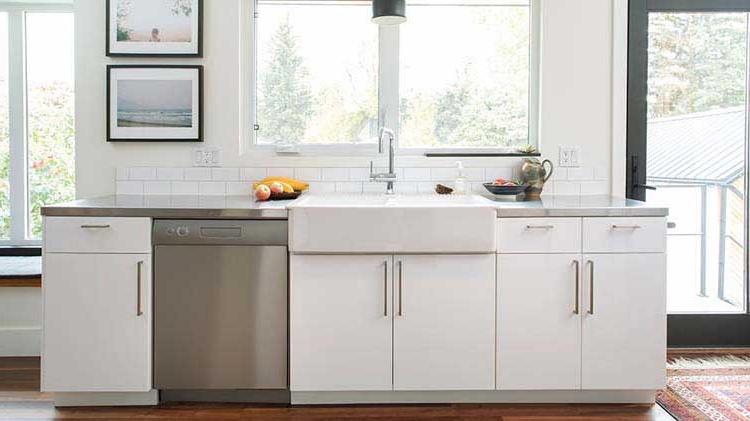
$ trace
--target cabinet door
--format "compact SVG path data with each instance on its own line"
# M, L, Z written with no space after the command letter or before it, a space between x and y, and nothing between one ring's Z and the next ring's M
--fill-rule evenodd
M581 256L577 254L498 255L498 307L497 359L498 369L497 380L498 390L572 390L580 388L581 303L579 267Z
M290 261L290 311L291 391L349 391L392 390L392 257L372 255L356 256L334 256L292 255Z
M665 361L666 355L666 262L664 254L585 254L582 347L582 388L590 390L597 389L661 389L666 383Z
M394 315L394 390L483 390L494 389L495 287L495 255L410 255L395 257L394 286L395 290Z
M151 389L152 367L151 255L147 254L59 254L52 253L44 255L44 332L42 348L42 390L61 392L114 391L147 391Z

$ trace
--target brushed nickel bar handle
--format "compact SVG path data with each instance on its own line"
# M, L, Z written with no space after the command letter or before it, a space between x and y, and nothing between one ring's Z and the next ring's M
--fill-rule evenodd
M578 260L574 260L573 263L575 266L575 304L573 313L576 315L580 314L580 263Z
M587 262L589 265L590 284L589 293L589 305L588 314L593 316L594 312L594 263L591 259Z
M612 230L637 230L642 228L642 226L638 225L614 225L614 223L611 227Z
M141 299L142 291L142 270L144 263L142 260L137 263L137 316L143 316L142 301L142 297Z
M387 289L388 283L388 263L387 259L384 263L384 317L388 317L388 287Z
M402 272L403 265L402 261L398 261L399 283L399 305L398 316L401 317L403 316L403 270Z
M550 230L555 228L555 226L553 225L526 225L526 230Z
M98 225L84 224L85 225L81 225L80 228L85 229L107 229L111 228L111 225L107 224Z

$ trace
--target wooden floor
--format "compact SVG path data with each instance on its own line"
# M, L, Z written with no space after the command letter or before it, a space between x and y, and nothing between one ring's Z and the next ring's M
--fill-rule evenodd
M648 420L671 421L672 417L658 406L630 405L501 405L491 404L429 405L308 406L283 407L235 404L173 404L156 407L122 408L81 408L55 409L50 401L50 396L39 392L39 363L37 358L0 358L0 420L145 420L156 421L179 420L213 420L294 421L353 421L358 420L377 421L390 420L399 421L422 420L451 421L457 420L478 421L521 421L542 420L549 421Z

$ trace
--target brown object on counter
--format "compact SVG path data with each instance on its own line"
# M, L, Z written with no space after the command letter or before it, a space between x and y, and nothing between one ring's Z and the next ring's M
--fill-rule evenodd
M451 188L441 184L437 184L435 190L437 194L444 195L448 195L453 193L454 189Z

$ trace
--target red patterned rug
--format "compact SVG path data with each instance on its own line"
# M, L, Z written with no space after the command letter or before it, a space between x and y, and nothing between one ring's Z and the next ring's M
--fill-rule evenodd
M750 356L745 355L741 356L692 355L673 359L667 364L668 380L667 388L657 394L657 402L678 420L682 421L705 420L716 420L729 421L750 420Z

